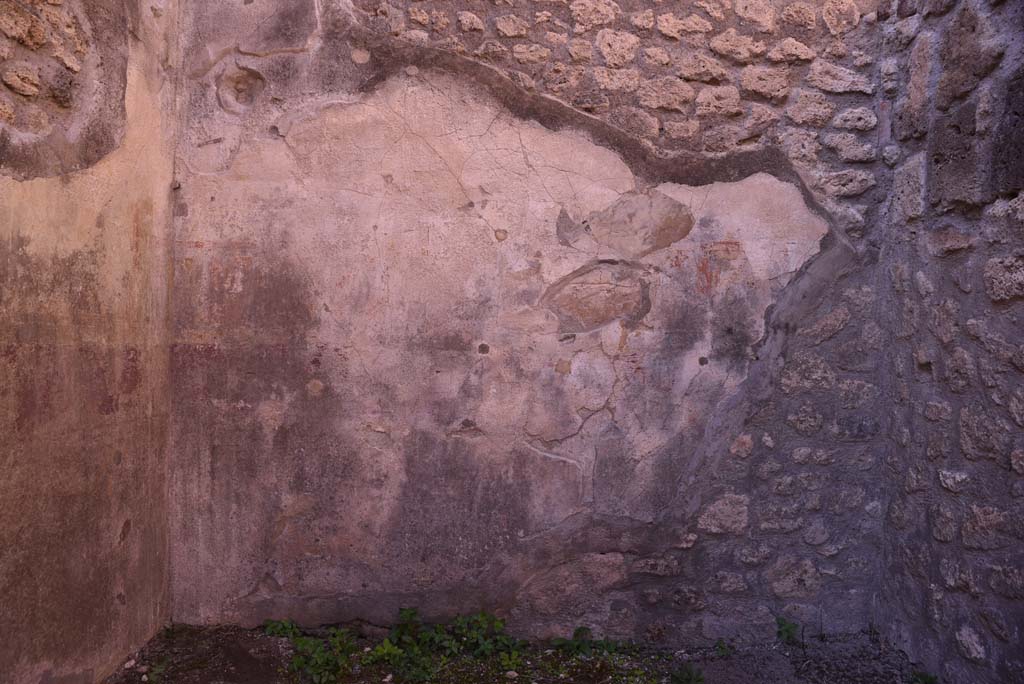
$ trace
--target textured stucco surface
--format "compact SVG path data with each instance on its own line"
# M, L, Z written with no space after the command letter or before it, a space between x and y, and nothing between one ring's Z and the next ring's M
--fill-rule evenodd
M291 616L309 625L359 618L385 624L400 606L417 605L431 619L486 607L507 615L522 635L564 634L583 623L604 634L670 644L773 638L776 614L824 632L875 628L944 681L1003 682L1021 679L1024 466L1022 124L1022 4L1013 0L696 0L673 4L610 0L413 1L254 0L250 2L94 3L129 16L125 139L117 148L119 98L83 99L52 114L82 122L101 110L112 134L93 157L71 145L63 167L8 154L4 174L21 179L96 164L53 180L3 181L0 209L8 237L0 294L9 391L0 400L15 440L2 529L14 539L0 569L26 629L16 650L0 644L0 666L15 663L18 681L90 679L165 618L208 624ZM62 569L31 585L21 568L73 558L42 520L69 511L55 483L80 493L90 513L62 523L89 562L87 580ZM13 24L0 24L0 61L56 60ZM87 616L89 656L50 643L64 615ZM99 600L128 580L144 583L139 599L110 607ZM17 78L0 87L21 113L37 103ZM95 468L109 458L134 468L122 477ZM68 463L44 477L36 460L56 455ZM14 6L41 8L34 0L0 0L0 15ZM0 144L26 120L0 121ZM49 143L35 136L22 149L39 155ZM177 46L157 37L176 20ZM82 13L91 5L64 0L64 10ZM43 595L55 612L31 613Z
M0 681L7 683L92 683L107 675L129 651L146 642L169 616L166 489L165 482L168 406L165 335L167 198L172 176L170 90L158 58L165 26L147 11L145 19L131 25L139 39L121 53L121 82L129 84L110 109L127 111L124 137L117 149L85 171L21 182L0 175L0 535ZM130 16L122 10L107 39L127 46ZM27 158L15 158L17 175L51 176L47 163L30 169L16 166Z
M224 173L191 177L178 195L189 214L177 221L178 260L174 363L176 399L175 453L190 454L174 467L176 609L184 620L236 619L257 622L272 611L323 620L335 610L385 621L399 602L431 603L441 610L457 593L476 601L501 574L513 585L489 598L507 603L531 578L518 567L534 539L554 535L580 515L605 515L639 526L662 518L713 407L743 379L751 342L762 336L764 312L793 273L816 253L827 223L808 209L797 189L766 175L701 187L641 185L619 156L573 132L556 133L510 115L489 97L445 74L392 78L369 97L316 107L278 123L279 137L247 144ZM571 616L551 616L563 630Z

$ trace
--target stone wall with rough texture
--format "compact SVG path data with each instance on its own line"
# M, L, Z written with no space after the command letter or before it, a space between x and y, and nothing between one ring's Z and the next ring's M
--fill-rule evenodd
M884 325L892 332L892 353L884 365L892 379L888 403L894 407L889 452L883 471L894 487L886 516L885 574L879 606L887 634L948 681L1024 681L1024 403L1024 129L1024 5L1018 2L901 2L889 23L908 39L889 43L883 61L885 105L892 113L894 175L878 277L888 302Z
M90 684L107 675L129 652L147 641L169 617L166 486L165 482L168 400L165 325L167 286L165 245L172 157L171 84L164 68L166 17L158 18L162 3L149 3L143 14L116 2L4 2L0 2L0 267L0 632L0 680L7 684Z
M21 390L4 398L15 427L26 405L82 427L89 450L124 428L137 448L111 457L137 468L123 506L167 496L166 539L159 505L147 510L145 543L104 555L113 577L146 578L153 600L121 603L152 613L105 644L125 647L161 619L252 624L277 616L314 624L360 619L381 625L412 604L432 619L484 608L505 614L522 635L561 635L584 623L604 635L673 644L774 638L776 615L800 621L806 634L875 628L945 680L1003 682L1020 678L1024 394L1020 310L1023 297L1022 3L1012 0L499 0L256 0L140 6L124 39L150 68L128 69L127 126L120 105L116 41L74 41L112 18L116 2L0 1L0 171L21 180L98 164L65 180L6 181L8 217L38 216L30 244L12 227L5 316L33 322L57 302L95 301L108 331L130 323L137 345L110 377L76 372L90 329L117 359L121 343L78 320L78 304L15 336L14 350L54 356L9 364ZM131 136L142 91L156 104L157 60L174 71L173 124L144 126L149 146ZM57 408L80 394L36 395L38 368L109 388L84 405L101 419ZM118 219L142 196L153 202L146 243L131 262ZM78 273L28 280L22 262L43 254L65 269L93 269L105 285L61 290ZM35 200L71 182L82 208L44 214ZM15 663L32 674L50 651L43 622L28 633L36 655ZM85 484L69 476L67 486L120 502L117 477ZM178 21L180 46L165 53L152 31ZM49 528L8 524L12 534L36 535L15 548L34 549ZM147 390L148 404L115 393L123 375ZM15 491L52 486L25 464ZM34 435L66 444L62 425L33 423ZM132 191L109 196L98 179L123 178ZM29 564L69 555L39 550L17 556ZM93 247L72 260L68 235ZM21 571L0 576L28 596Z

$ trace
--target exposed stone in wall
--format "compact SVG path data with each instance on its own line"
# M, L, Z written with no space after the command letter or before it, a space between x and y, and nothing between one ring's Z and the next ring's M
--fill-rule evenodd
M894 134L900 145L892 147L896 168L881 262L889 274L888 296L893 303L887 322L901 338L886 364L893 379L887 394L899 409L889 430L891 442L886 468L895 485L889 505L885 584L877 623L889 625L887 632L945 681L1000 682L1024 679L1024 663L1019 654L1024 605L1012 598L1004 568L1023 565L1024 481L1012 465L1024 432L1017 407L1024 382L1021 294L1021 261L1024 233L1020 146L1022 134L1017 90L1024 56L1020 28L1024 23L1022 4L966 1L937 4L900 2L901 12L887 23L906 37L889 43L887 56L898 73L879 108L892 108Z
M24 178L68 173L95 163L119 144L125 122L124 100L129 28L137 19L121 0L62 0L58 2L38 0L3 0L0 4L0 174Z

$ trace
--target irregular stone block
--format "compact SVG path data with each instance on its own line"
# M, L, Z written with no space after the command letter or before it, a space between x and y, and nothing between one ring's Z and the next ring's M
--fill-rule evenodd
M801 125L808 125L820 128L828 124L835 110L835 106L827 96L822 93L803 89L798 89L785 111L787 118Z
M696 96L696 116L731 116L741 114L742 110L739 90L733 86L714 86L703 88Z
M835 64L820 59L813 62L806 78L808 83L826 92L837 93L859 92L867 94L873 94L874 86L867 77Z
M897 101L894 111L893 128L896 139L903 140L922 136L928 130L928 119L931 106L929 89L934 66L933 51L933 33L922 33L917 38L908 61L908 78L905 94Z
M791 37L788 37L776 45L768 52L767 56L770 61L793 63L791 62L810 61L817 57L817 52L801 42Z
M1021 66L1006 84L1002 102L1002 114L993 134L992 179L993 190L1001 194L1007 194L1024 190L1024 116L1024 66Z
M607 29L603 29L598 32L596 43L598 49L604 58L606 65L610 67L621 67L633 61L641 40L633 34L626 32Z
M857 107L843 110L832 120L831 125L836 128L843 129L866 131L874 129L878 121L876 114L870 108L862 107Z
M840 171L822 174L820 178L819 185L828 196L835 197L853 197L861 195L874 186L876 182L874 174L868 171L849 170Z
M780 559L765 573L765 578L769 583L774 594L782 598L810 598L816 595L820 591L822 584L821 576L814 563L806 559L800 559L791 556Z
M695 99L695 90L683 80L673 77L665 77L643 83L638 89L637 93L639 102L642 106L654 109L674 110L682 112L686 110L688 104Z
M748 66L742 69L740 76L740 84L744 92L754 94L769 99L779 101L785 99L789 92L789 69L784 67Z
M942 69L936 91L937 107L945 110L952 102L973 90L1001 61L1004 47L996 41L994 32L985 18L978 14L970 2L963 2L944 33L939 52Z
M825 0L821 10L823 20L830 33L835 36L843 35L856 27L860 20L860 12L855 0Z
M749 518L749 497L733 494L727 494L706 507L698 521L698 529L715 534L741 534L746 530Z
M680 58L678 75L684 79L712 84L727 80L728 71L721 62L711 56L698 52L687 52Z
M785 7L782 12L782 20L786 23L797 28L807 31L812 31L816 28L817 20L817 13L814 5L806 2L795 2Z
M619 5L612 0L574 0L570 6L571 15L575 23L575 32L583 33L600 26L608 25L614 22L620 12Z
M856 135L847 133L829 134L825 136L823 142L825 147L829 148L836 152L840 159L847 162L867 162L874 161L877 156L877 150L873 145L861 142Z
M994 190L990 181L992 169L986 158L986 141L976 135L976 106L974 100L968 100L945 113L933 122L928 138L929 184L929 198L931 202L947 209L962 205L977 205L986 204L994 198Z
M896 219L903 222L923 217L925 210L926 177L925 179L926 167L924 153L918 153L909 159L895 171L893 182L892 201Z
M752 25L759 31L765 33L773 33L775 28L775 10L770 0L734 0L734 11L743 23Z
M670 12L657 16L657 27L659 32L666 37L679 40L687 33L707 33L713 30L712 24L696 14L692 14L685 18L679 18Z
M710 48L715 53L729 58L741 63L747 63L764 54L766 50L765 44L740 34L735 29L731 28L710 40Z
M986 264L983 275L987 294L994 301L1004 301L1024 297L1024 253L1006 257L989 259Z

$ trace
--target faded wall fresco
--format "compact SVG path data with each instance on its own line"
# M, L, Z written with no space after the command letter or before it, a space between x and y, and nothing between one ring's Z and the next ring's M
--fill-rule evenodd
M51 110L43 90L30 98L3 87L0 102L21 97L13 126L0 116L0 480L0 681L7 683L91 683L105 677L131 650L146 642L169 617L169 569L165 472L169 405L165 335L167 201L172 175L170 100L157 49L163 42L164 24L149 12L137 21L122 7L106 16L91 45L122 46L102 66L111 86L120 81L123 87L102 111L127 113L123 140L100 161L94 146L80 156L44 135L30 140L19 129L20 117L38 106L54 114L51 136L61 137L75 127L67 121L90 111ZM84 12L91 19L110 3L48 3L0 2L0 56L15 37L24 40L13 48L20 60L28 41L42 53L62 56L85 76L100 66L93 56L61 51L76 34L61 42L53 24L19 34L22 18ZM20 182L9 177L50 176L88 161L91 169ZM40 74L48 73L47 60L39 57ZM0 63L0 76L12 64ZM127 50L129 32L137 36Z
M1004 682L1022 678L1022 350L1022 4L1011 0L596 0L420 1L266 0L165 3L0 0L0 173L15 179L1 183L0 314L6 364L0 415L15 438L0 531L7 536L0 581L29 627L15 650L0 644L0 670L13 663L16 681L89 681L164 620L252 623L286 615L311 625L357 618L384 625L401 606L417 605L429 619L485 608L507 615L518 633L546 637L586 623L600 634L670 644L773 638L777 614L822 632L875 629L945 681ZM30 582L24 569L70 557L55 529L100 558L86 578L63 566ZM67 616L105 629L88 655L47 643ZM81 450L58 450L60 478L44 477L38 464L72 433ZM126 17L129 29L104 41L97 37ZM44 595L53 609L31 613Z
M175 600L183 618L261 620L270 609L322 619L340 608L354 617L374 603L373 619L386 621L398 602L446 602L462 591L468 600L491 600L487 584L513 570L533 540L554 536L581 516L606 515L640 527L663 516L713 408L743 380L753 342L762 336L765 311L790 278L817 250L827 228L794 187L763 174L702 187L642 184L617 155L574 132L556 133L512 116L492 99L440 72L391 79L371 96L347 104L327 103L278 122L278 137L247 143L224 172L190 178L179 194L179 264L175 316L174 382L178 395L204 398L178 402L175 452L194 455L175 464L173 498L182 503L176 522Z

